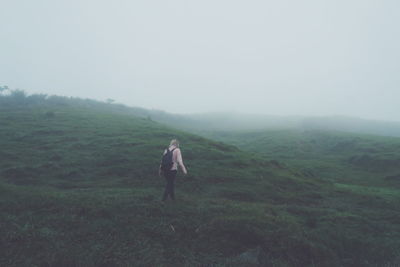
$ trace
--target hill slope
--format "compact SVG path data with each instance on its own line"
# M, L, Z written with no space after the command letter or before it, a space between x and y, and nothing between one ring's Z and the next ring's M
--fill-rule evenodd
M400 243L400 234L397 190L390 194L367 194L299 173L296 168L284 166L274 158L268 159L239 150L235 147L169 128L147 119L105 111L75 100L45 100L35 101L25 97L16 99L4 99L0 108L0 193L0 246L0 265L9 266L205 266L312 266L370 266L395 262ZM163 204L159 201L165 181L156 176L161 152L170 139L176 137L181 140L183 155L190 174L187 178L177 177L177 202Z
M400 138L354 134L330 131L320 131L278 130L276 131L240 132L214 132L205 134L214 139L235 145L244 150L262 155L267 159L275 159L301 169L304 175L326 179L335 182L373 186L379 186L400 187Z

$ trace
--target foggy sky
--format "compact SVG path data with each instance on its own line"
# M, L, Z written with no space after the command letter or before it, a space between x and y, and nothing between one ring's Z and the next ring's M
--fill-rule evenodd
M102 100L110 98L127 105L159 109L176 113L223 111L284 115L346 115L375 119L400 120L400 3L394 0L366 0L262 1L204 0L200 1L176 0L115 0L111 1L87 0L0 0L0 85L23 89L30 93L41 93L72 96Z

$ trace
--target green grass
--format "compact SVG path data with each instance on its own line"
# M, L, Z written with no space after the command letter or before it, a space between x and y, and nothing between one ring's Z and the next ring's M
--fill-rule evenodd
M363 186L358 185L342 184L334 184L339 188L347 190L363 195L368 195L372 197L375 197L382 198L389 201L395 201L399 199L400 197L400 189L396 188L379 187Z
M322 156L325 146L317 149L307 158L309 146L292 147L297 141L293 135L278 134L264 142L277 144L281 138L293 143L278 144L273 152L263 153L215 141L164 126L151 120L111 111L106 104L63 100L63 105L47 102L29 105L29 97L24 106L15 104L0 107L0 247L0 266L380 266L396 264L400 245L399 206L398 187L381 187L374 192L360 182L361 177L353 175L361 171L356 167L341 170L350 183L343 183L341 178L320 177L319 173L333 167L349 154ZM165 181L157 175L161 154L171 138L179 138L184 159L189 172L188 177L178 176L176 188L177 201L163 204L160 200ZM396 139L389 141L377 139L372 144L382 148L376 156L394 159ZM309 160L309 174L300 167L302 160ZM256 137L246 136L248 148ZM370 176L364 183L374 181ZM262 148L260 143L252 147ZM398 171L394 168L386 174ZM320 160L312 158L321 155ZM323 136L317 142L323 142Z
M204 134L211 138L235 145L245 151L256 153L263 156L267 159L274 159L295 168L305 175L316 177L334 182L357 184L371 186L400 186L400 138L392 137L383 137L337 132L315 131L285 130L278 130L274 131L244 132L211 132Z

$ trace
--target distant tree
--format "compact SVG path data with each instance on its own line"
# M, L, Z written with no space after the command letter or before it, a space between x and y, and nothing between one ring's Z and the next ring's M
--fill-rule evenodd
M53 95L49 96L46 99L49 104L57 106L66 106L72 104L74 100L64 96L60 96Z
M14 90L11 90L9 97L11 99L11 103L15 105L23 105L27 104L27 96L25 92L25 91L18 89Z
M15 99L24 99L26 98L26 94L25 91L18 89L14 90L13 91L12 89L11 94L10 96Z
M32 104L40 104L45 103L47 96L46 94L35 94L28 96L28 102Z
M109 104L111 104L116 101L114 100L109 98L105 101Z
M8 86L0 86L0 93L2 93L10 90Z

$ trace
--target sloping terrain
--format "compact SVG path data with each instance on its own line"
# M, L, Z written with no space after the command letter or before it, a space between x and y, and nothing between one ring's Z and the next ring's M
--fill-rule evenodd
M275 159L287 164L298 167L305 175L329 180L335 182L373 186L379 186L400 187L400 173L400 138L392 137L385 137L329 131L320 131L278 130L276 131L241 132L216 132L205 134L214 139L235 145L243 150L256 153L263 156L267 159Z
M280 157L272 156L268 159L258 155L242 151L236 147L169 128L147 119L108 111L107 105L88 101L60 98L35 98L16 95L2 98L0 102L0 247L0 266L372 266L396 263L400 244L400 213L397 208L399 203L397 190L364 193L362 186L338 185L328 180L299 172L297 168L282 162ZM177 201L160 203L164 182L157 174L161 153L172 137L181 140L183 157L190 173L187 177L179 176L177 180Z

